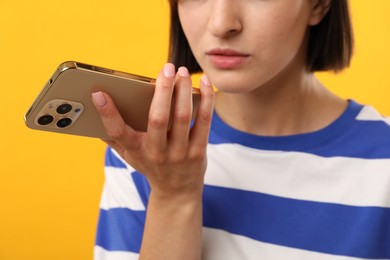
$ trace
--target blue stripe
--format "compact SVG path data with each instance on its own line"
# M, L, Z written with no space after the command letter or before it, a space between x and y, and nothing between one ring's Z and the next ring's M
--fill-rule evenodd
M136 171L135 171L130 174L136 186L138 192L145 207L146 209L147 207L148 201L151 188L146 180L145 176ZM123 168L127 169L127 166L119 159L114 155L110 147L108 147L106 152L105 159L105 166L113 167L118 168Z
M113 209L105 210L101 209L99 219L96 240L96 245L100 246L109 251L127 251L139 253L141 245L146 213L143 211L134 211L124 208L115 208Z
M210 136L209 143L214 144L224 144L235 143L256 149L304 152L326 157L340 156L357 158L376 159L390 158L390 126L382 121L365 121L355 120L363 107L355 102L350 100L348 107L342 115L330 125L318 131L303 134L284 136L259 136L242 132L229 126L214 112Z
M204 194L204 227L224 230L234 234L245 236L263 242L305 250L330 254L372 259L390 259L390 209L377 207L358 207L327 203L322 203L289 199L258 193L210 186L206 184ZM140 249L146 212L142 211L134 211L124 208L115 208L107 211L101 209L96 244L108 250L114 250L129 251L138 253Z
M308 151L311 153L326 157L340 156L357 158L368 159L390 159L390 126L382 121L357 121L349 130L347 134L318 150Z
M204 193L204 226L228 231L228 232L252 238L259 241L306 250L338 255L375 259L390 259L390 209L375 207L358 207L335 204L296 200L284 198L258 193L210 186L206 185Z
M143 203L144 207L147 208L151 189L149 184L145 176L140 173L136 171L131 173L132 178L135 185Z
M127 167L123 162L114 155L111 149L112 149L111 147L107 147L105 157L105 166L109 166L119 168L124 168L126 169Z

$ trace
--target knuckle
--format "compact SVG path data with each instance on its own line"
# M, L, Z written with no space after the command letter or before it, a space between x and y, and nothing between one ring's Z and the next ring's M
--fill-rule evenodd
M169 120L167 116L159 115L155 114L151 114L149 118L149 125L152 127L157 128L161 128L165 127L168 123L168 119Z
M125 128L123 126L121 127L111 128L107 128L106 131L108 136L113 140L120 140L124 138L126 134Z
M163 153L152 153L148 156L150 157L149 160L155 164L160 166L166 164L168 160L166 155Z
M174 118L175 122L184 123L189 123L191 121L192 115L190 113L182 111L175 111L174 116Z
M108 106L105 108L100 109L100 113L102 117L106 118L110 118L114 116L116 116L116 111L109 106Z
M186 161L187 157L187 153L182 151L183 150L176 149L178 150L173 151L171 154L170 158L171 162L175 164L179 164L185 161Z
M208 89L205 91L206 90L201 91L201 94L202 98L211 99L213 99L215 95L215 94L214 90L210 89Z
M107 108L100 110L100 115L103 121L107 126L111 126L112 122L121 122L122 120L122 118L120 114L116 108L112 106L108 106Z
M173 80L171 79L162 79L157 86L160 91L167 92L172 92L174 87Z
M203 122L207 124L211 123L212 119L212 114L210 112L203 110L202 110L198 112L198 116L202 121Z
M200 161L204 160L205 156L206 152L205 154L205 149L201 148L202 147L198 147L193 149L192 148L190 155L188 156L192 159L190 160L196 161Z

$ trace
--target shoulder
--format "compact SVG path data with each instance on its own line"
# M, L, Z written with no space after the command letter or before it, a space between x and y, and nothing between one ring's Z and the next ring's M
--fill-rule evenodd
M366 105L361 108L355 119L355 124L352 130L359 134L360 134L364 137L374 141L374 140L378 140L389 143L390 141L390 118L382 115L374 108L371 106Z
M381 126L382 124L384 128L390 129L390 117L387 117L380 114L376 109L371 106L367 105L363 106L359 114L357 115L356 120L359 121L364 122L379 123Z
M339 147L339 149L348 150L350 154L354 154L364 158L377 159L390 158L390 118L382 115L374 108L372 106L364 105L360 105L361 109L354 119L354 123L347 129L346 129L344 134L336 143Z

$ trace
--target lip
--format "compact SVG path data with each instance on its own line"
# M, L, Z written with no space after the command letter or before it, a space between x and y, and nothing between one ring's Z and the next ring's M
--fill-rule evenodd
M212 65L219 69L233 69L237 68L241 66L249 59L250 55L245 53L240 52L233 49L227 49L217 48L206 52L206 54L210 61Z

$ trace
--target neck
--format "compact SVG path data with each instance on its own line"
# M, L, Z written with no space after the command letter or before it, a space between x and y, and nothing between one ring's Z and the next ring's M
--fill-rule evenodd
M299 134L312 132L325 127L331 123L340 116L347 106L347 102L339 98L330 92L317 80L313 74L305 71L284 74L261 86L252 92L239 94L233 93L218 92L216 96L216 102L215 109L221 119L234 128L246 132L258 135L269 136L281 136Z

